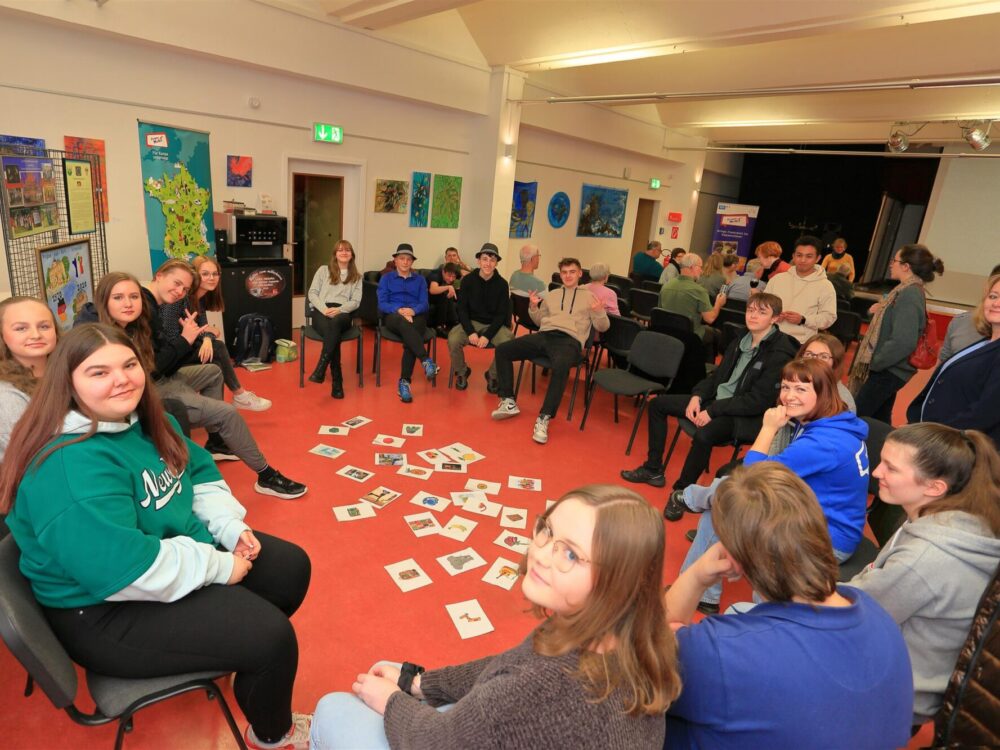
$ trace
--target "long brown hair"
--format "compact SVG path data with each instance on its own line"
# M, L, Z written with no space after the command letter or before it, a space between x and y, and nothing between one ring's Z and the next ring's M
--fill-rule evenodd
M994 273L989 278L981 302L975 310L973 314L973 321L977 332L986 337L992 337L993 333L991 324L985 318L985 304L988 296L992 290L1000 281L1000 273Z
M800 421L807 422L836 415L849 410L838 392L836 377L833 369L816 360L810 359L793 359L784 366L780 380L803 383L811 383L816 394L816 404L812 413L801 418Z
M349 262L347 276L343 283L348 285L353 284L361 279L361 275L356 265L355 259L356 255L353 247L351 243L344 239L340 239L334 246L329 263L329 284L334 285L342 283L341 280L339 264L336 256L337 252L341 247L345 247L349 249L351 253L351 258Z
M73 373L92 354L106 345L115 344L127 347L140 356L135 344L119 327L100 324L85 324L74 328L61 339L47 364L46 371L25 413L12 432L9 447L0 468L0 512L9 512L13 505L21 479L32 464L38 466L57 450L92 437L97 431L97 420L75 395L72 379ZM179 475L189 459L185 442L169 422L147 371L144 390L136 411L143 431L155 446L168 468ZM47 447L59 433L65 417L71 409L78 411L93 420L90 429L84 434Z
M812 602L824 601L836 591L838 570L825 517L814 493L804 481L782 464L769 461L736 468L718 487L713 500L712 521L720 541L726 550L739 565L754 588L770 601L790 601L797 596Z
M962 511L978 516L991 530L994 536L1000 536L1000 456L992 442L984 433L974 430L961 430L935 423L917 423L898 428L888 435L887 441L913 448L913 464L918 475L924 479L939 479L948 486L947 494L919 508L919 516L948 511Z
M39 381L30 369L21 364L11 353L0 333L0 380L8 382L14 387L27 395L32 396ZM25 296L15 296L0 302L0 331L2 331L3 321L8 309L13 305L28 302L33 302L43 307L50 315L58 344L59 333L60 329L47 305L36 298Z
M149 374L155 370L155 360L152 331L150 320L151 313L142 294L143 287L135 276L126 272L110 271L102 278L95 290L95 306L101 323L122 329L135 343L138 355L144 370ZM128 281L134 284L140 293L141 312L138 318L123 328L110 315L108 305L114 287L119 283Z
M536 605L532 608L537 617L548 618L534 633L534 650L545 656L561 655L578 648L581 652L579 667L574 676L582 682L596 703L607 699L620 686L626 695L624 710L630 715L661 715L680 692L680 679L677 669L676 642L667 623L661 588L664 556L664 531L660 514L635 492L615 485L588 485L567 493L538 519L542 524L559 504L573 498L597 510L592 546L593 588L581 610L569 615L554 615ZM596 652L611 636L614 647L603 653Z
M205 293L199 298L196 293L201 284L200 277L201 267L209 263L215 266L217 272L221 273L221 268L214 257L206 256L196 256L192 262L195 272L194 276L195 280L192 290L191 297L195 309L202 308L207 311L223 312L225 308L224 299L222 293L221 274L219 283L214 290Z

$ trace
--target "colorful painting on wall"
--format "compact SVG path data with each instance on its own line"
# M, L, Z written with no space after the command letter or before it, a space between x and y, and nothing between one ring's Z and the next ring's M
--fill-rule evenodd
M3 183L9 209L9 226L12 237L17 238L38 234L58 229L59 217L52 158L4 156L2 160Z
M458 228L459 222L461 199L462 177L434 174L434 180L433 199L431 221L431 227L436 228Z
M63 331L68 331L85 305L93 300L93 283L89 239L71 241L38 248L38 272L46 303Z
M577 232L578 237L610 238L621 238L624 225L628 191L602 186L584 184L582 188L581 206Z
M430 173L420 172L412 172L412 191L410 205L410 227L427 227L430 204Z
M226 167L227 166L227 187L252 187L253 158L249 156L231 155L227 155Z
M100 215L105 223L109 218L108 187L106 164L106 154L105 141L100 139L72 136L66 135L64 139L64 147L66 152L71 155L90 155L99 157L98 162L98 174L99 178L101 211Z
M570 213L570 199L566 193L561 191L554 194L550 200L547 211L548 220L552 228L560 228L565 225Z
M378 213L405 213L408 205L409 181L377 179L375 192L374 211Z
M0 154L45 156L46 143L44 139L29 137L4 134L0 134Z
M526 182L514 181L509 233L509 238L531 238L535 211L538 182Z

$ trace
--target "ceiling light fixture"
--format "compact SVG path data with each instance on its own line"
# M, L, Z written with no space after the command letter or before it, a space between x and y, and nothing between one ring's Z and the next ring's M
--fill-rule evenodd
M890 151L894 153L898 153L905 152L909 146L909 137L901 131L895 130L890 135L887 141L887 146Z
M993 121L989 120L962 126L962 133L964 138L973 150L981 152L986 150L991 144L991 138L989 134Z

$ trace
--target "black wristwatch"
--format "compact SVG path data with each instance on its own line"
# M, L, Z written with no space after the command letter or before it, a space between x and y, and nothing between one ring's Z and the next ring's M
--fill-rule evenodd
M401 665L400 674L397 684L400 689L404 692L412 695L411 690L412 684L415 677L425 672L425 667L409 662L405 662Z

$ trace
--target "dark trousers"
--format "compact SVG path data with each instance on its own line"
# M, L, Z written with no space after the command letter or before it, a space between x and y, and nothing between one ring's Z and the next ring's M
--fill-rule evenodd
M722 416L714 418L706 425L697 429L692 439L692 444L679 476L673 485L673 489L682 489L697 482L703 472L708 468L712 450L715 446L731 442L734 437L735 420L731 417ZM660 395L650 402L648 410L648 453L644 465L647 469L659 473L664 471L663 460L669 428L667 417L672 416L678 418L683 417L687 406L691 399L691 395Z
M513 362L527 360L542 356L547 357L551 365L549 382L539 415L555 416L562 398L568 379L570 370L580 362L582 350L579 342L570 335L555 331L547 331L520 337L502 344L496 348L495 359L498 377L499 392L500 398L514 398Z
M906 381L886 371L877 372L871 371L868 378L856 395L857 416L873 418L891 425L893 410L897 393L905 385Z
M416 359L424 360L429 356L424 346L424 336L427 326L427 318L426 314L414 315L412 324L398 313L392 313L385 316L383 323L387 328L401 338L403 343L400 379L411 380Z
M447 299L445 295L439 295L445 299L432 301L430 305L429 318L429 325L434 328L447 327L449 330L458 324L457 306L454 300Z
M317 311L311 318L312 325L323 338L323 347L321 356L328 357L332 372L338 374L341 361L340 352L340 346L342 337L350 328L352 324L351 314L341 313L329 318Z
M236 392L242 387L235 372L234 366L225 343L217 339L212 339L213 351L213 357L212 362L220 368L225 386L232 392Z
M88 607L67 609L45 608L46 615L60 642L75 662L97 673L123 678L141 678L210 670L235 671L234 695L259 740L278 741L291 727L291 699L298 658L297 638L289 619L302 602L308 587L311 571L309 558L299 546L257 531L262 550L249 573L239 585L208 585L170 603L138 601L108 602Z

